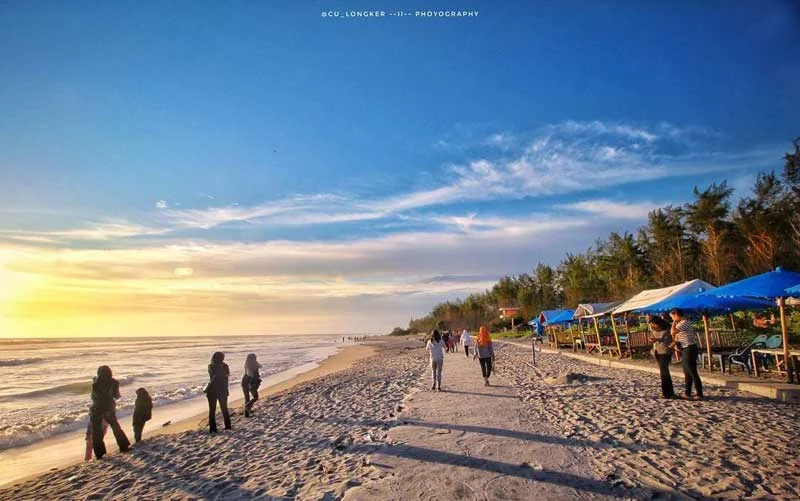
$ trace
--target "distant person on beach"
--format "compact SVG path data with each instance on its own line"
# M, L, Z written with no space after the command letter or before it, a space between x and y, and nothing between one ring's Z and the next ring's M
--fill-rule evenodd
M670 316L673 321L670 332L673 338L673 346L677 346L681 352L681 357L685 380L685 389L684 398L691 400L703 400L702 383L697 370L697 366L698 348L696 334L691 324L683 315L680 309L674 309L670 311ZM696 396L692 397L692 388L693 384L696 390Z
M466 357L469 357L469 350L472 340L469 332L467 329L463 329L461 336L460 341L464 348Z
M668 323L658 316L652 316L649 320L649 324L652 331L652 335L655 340L652 352L654 358L657 362L660 373L662 394L663 398L674 398L675 396L673 384L669 368L670 363L673 353L672 345L673 341Z
M92 406L90 410L90 416L92 427L93 450L96 458L100 459L107 453L104 441L103 421L111 427L120 451L125 453L130 447L130 442L120 426L116 416L116 402L120 397L119 384L117 380L112 377L112 371L110 367L104 365L97 368L97 375L92 384Z
M444 357L444 344L441 336L438 330L434 329L431 337L426 344L426 350L429 354L432 373L432 385L431 390L437 390L437 384L439 392L441 389L442 372Z
M136 390L136 397L133 416L133 427L135 442L139 443L142 439L142 434L145 423L152 418L152 409L153 405L151 397L145 388L141 387Z
M540 314L540 315L537 320L536 325L536 331L537 337L540 343L543 343L544 329L544 323L545 319L543 314Z
M450 332L446 330L441 334L441 338L446 352L449 352L450 350L449 342L450 338Z
M487 327L484 325L480 327L479 334L476 345L476 350L473 359L477 358L479 359L485 387L489 385L489 379L491 375L494 356L492 341Z
M225 429L231 429L231 422L227 404L229 392L229 377L230 373L228 365L224 361L224 353L220 352L216 352L212 355L211 362L208 366L208 372L210 379L206 391L209 408L209 429L210 433L217 433L216 414L216 408L218 402L223 416Z
M261 379L259 370L262 366L257 360L256 354L252 353L247 355L244 367L244 375L241 383L245 401L244 410L244 416L249 418L252 407L259 397L258 393L258 389L261 383Z

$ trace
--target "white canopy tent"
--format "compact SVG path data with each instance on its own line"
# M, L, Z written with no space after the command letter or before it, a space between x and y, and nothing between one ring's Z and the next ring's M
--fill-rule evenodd
M625 301L614 309L610 314L615 315L622 314L645 308L670 298L688 294L695 294L715 289L716 287L706 282L699 279L696 279L676 285L658 289L645 290Z
M573 315L573 318L596 318L608 314L622 303L618 300L617 302L603 303L579 304Z

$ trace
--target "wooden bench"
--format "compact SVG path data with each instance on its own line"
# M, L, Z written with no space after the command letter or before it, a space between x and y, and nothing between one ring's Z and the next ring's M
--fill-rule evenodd
M648 351L652 348L653 342L648 331L640 331L638 332L631 332L628 336L626 346L628 353L632 353L636 351Z

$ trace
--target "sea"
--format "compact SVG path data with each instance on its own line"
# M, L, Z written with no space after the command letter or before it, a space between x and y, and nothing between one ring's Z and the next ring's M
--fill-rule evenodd
M262 366L262 378L293 372L300 368L307 370L336 352L347 340L347 336L337 335L312 335L308 336L261 336L200 338L26 339L0 339L0 452L26 446L77 430L85 430L88 422L92 378L100 365L109 365L119 383L122 397L118 402L117 413L121 422L127 423L133 410L136 389L142 387L148 390L160 416L179 418L181 414L178 410L188 402L204 399L202 389L208 379L207 366L214 351L223 351L231 372L231 400L241 398L240 382L247 353L255 353Z

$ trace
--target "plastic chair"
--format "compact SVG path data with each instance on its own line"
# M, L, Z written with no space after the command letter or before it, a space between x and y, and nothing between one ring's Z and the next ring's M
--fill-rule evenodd
M732 368L734 364L738 365L747 371L750 375L752 371L751 362L751 349L765 346L768 340L767 336L762 334L757 336L746 346L729 355L729 367Z

